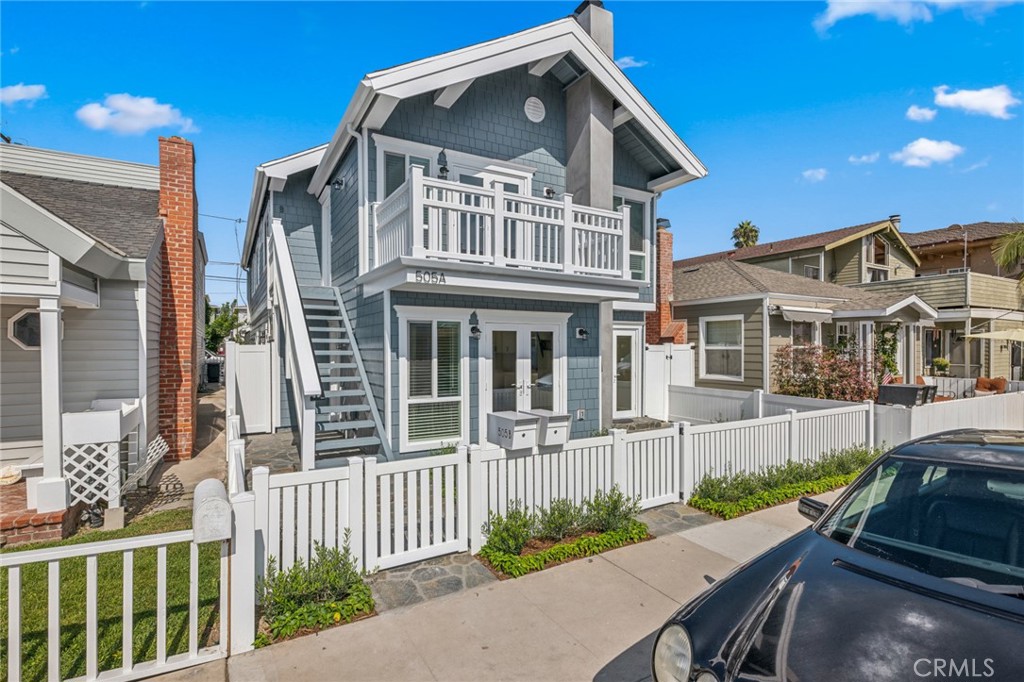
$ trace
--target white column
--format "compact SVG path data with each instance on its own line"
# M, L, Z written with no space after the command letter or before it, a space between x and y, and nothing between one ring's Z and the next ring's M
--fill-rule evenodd
M63 477L62 465L63 455L61 353L61 309L57 299L40 299L39 309L40 327L41 422L43 441L43 477L37 485L36 494L37 511L42 512L57 511L67 509L67 484Z

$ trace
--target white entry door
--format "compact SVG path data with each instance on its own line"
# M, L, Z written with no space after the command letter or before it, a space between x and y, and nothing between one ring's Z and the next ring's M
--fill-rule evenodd
M639 417L641 408L642 369L639 365L643 350L641 328L631 329L615 329L613 343L613 370L612 374L613 396L613 418L618 419Z

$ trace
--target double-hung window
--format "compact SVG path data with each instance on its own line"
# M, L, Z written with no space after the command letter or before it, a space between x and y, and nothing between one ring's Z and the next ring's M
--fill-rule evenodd
M628 245L629 270L631 279L639 281L646 281L648 277L647 269L646 246L649 232L647 207L649 203L619 196L613 196L613 207L617 212L624 204L629 208Z
M400 422L402 451L413 451L435 448L464 441L468 438L466 387L465 323L444 316L423 318L411 316L400 316Z
M744 324L742 316L717 316L700 318L701 362L701 378L743 381L743 338Z

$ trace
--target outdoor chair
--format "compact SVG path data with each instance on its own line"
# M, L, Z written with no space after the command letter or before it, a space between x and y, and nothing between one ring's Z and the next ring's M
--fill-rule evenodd
M983 377L979 377L976 382L973 392L973 396L978 396L1002 394L1006 392L1007 386L1007 380L1003 377L991 378Z

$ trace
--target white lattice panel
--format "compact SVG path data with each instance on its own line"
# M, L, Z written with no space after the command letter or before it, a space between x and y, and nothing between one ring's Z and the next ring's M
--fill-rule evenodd
M140 463L134 472L128 476L122 489L126 492L145 484L148 480L153 470L162 461L164 457L169 451L169 446L161 435L157 435L149 444L147 450L147 455L144 461Z
M64 450L64 476L68 480L71 505L82 502L90 505L101 500L106 500L113 506L118 506L120 495L120 449L117 441L107 443L93 443L69 446Z

